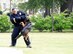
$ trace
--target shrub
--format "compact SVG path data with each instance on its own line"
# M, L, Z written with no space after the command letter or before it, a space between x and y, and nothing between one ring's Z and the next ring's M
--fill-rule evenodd
M70 18L71 29L73 30L73 11L69 16L68 18Z
M33 16L32 18L31 16L31 20L34 24L35 22L35 25L33 27L41 32L44 30L47 30L51 28L51 17L48 16L45 18L41 16L35 17L37 16Z
M70 23L71 25L70 18L64 16L66 15L63 13L60 14L55 14L54 17L54 30L57 31L62 31L64 29L70 29L71 28Z
M36 29L42 32L44 29L44 21L43 17L39 16L37 17L33 16L31 20L32 20L33 24L34 23L36 24L32 26L36 28L34 29Z
M73 14L71 12L70 16L67 16L67 18L65 13L61 13L59 14L53 14L54 22L54 31L62 32L63 30L68 29L73 29ZM52 28L52 17L50 16L45 17L45 18L41 16L34 16L30 18L32 19L31 20L35 25L33 27L38 30L41 31L46 30L50 30L51 32Z
M0 15L0 32L6 32L8 29L9 31L9 29L11 25L10 20L9 22L9 17L5 15Z

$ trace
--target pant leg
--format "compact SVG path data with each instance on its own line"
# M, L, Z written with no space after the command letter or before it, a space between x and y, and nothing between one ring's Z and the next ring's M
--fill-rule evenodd
M15 46L17 41L15 38L19 35L20 31L19 27L14 27L11 38L12 43L11 41L12 46Z

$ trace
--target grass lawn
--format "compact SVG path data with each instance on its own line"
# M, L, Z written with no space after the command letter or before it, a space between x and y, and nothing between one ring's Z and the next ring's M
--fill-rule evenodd
M32 44L31 45L32 45L32 48L26 48L26 46L22 37L18 39L18 41L16 47L13 47L14 48L18 50L22 50L24 54L73 54L73 33L31 33L29 35L31 39ZM7 47L10 48L9 46L10 45L10 38L11 36L10 35L11 35L11 33L0 33L0 47ZM11 48L12 48L12 47Z

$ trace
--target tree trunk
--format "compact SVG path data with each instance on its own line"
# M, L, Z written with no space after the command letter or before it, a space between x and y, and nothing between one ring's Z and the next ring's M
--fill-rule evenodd
M35 12L34 9L30 9L29 12L29 14L34 15Z
M68 8L69 12L72 12L73 0L69 0L68 3Z
M69 14L71 11L72 13L72 10L73 0L66 0L66 2L64 2L61 6L61 10L59 11L63 12L67 9Z
M10 0L10 13L11 11L11 4L12 6L11 1L13 0Z
M68 4L64 2L61 6L60 11L63 12L68 8L68 6L67 8Z
M50 7L49 10L46 6L45 9L44 17L46 17L48 14L50 17Z

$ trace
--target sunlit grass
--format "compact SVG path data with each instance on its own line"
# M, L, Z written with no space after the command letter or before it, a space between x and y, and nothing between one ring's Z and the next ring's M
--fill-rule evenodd
M19 39L18 40L16 47L13 48L17 49L22 50L24 54L73 54L73 33L30 33L29 35L31 40L32 44L31 43L32 48L26 48L26 46L22 37ZM11 48L9 47L10 43L10 39L11 35L10 37L11 33L0 33L0 47L6 47Z

